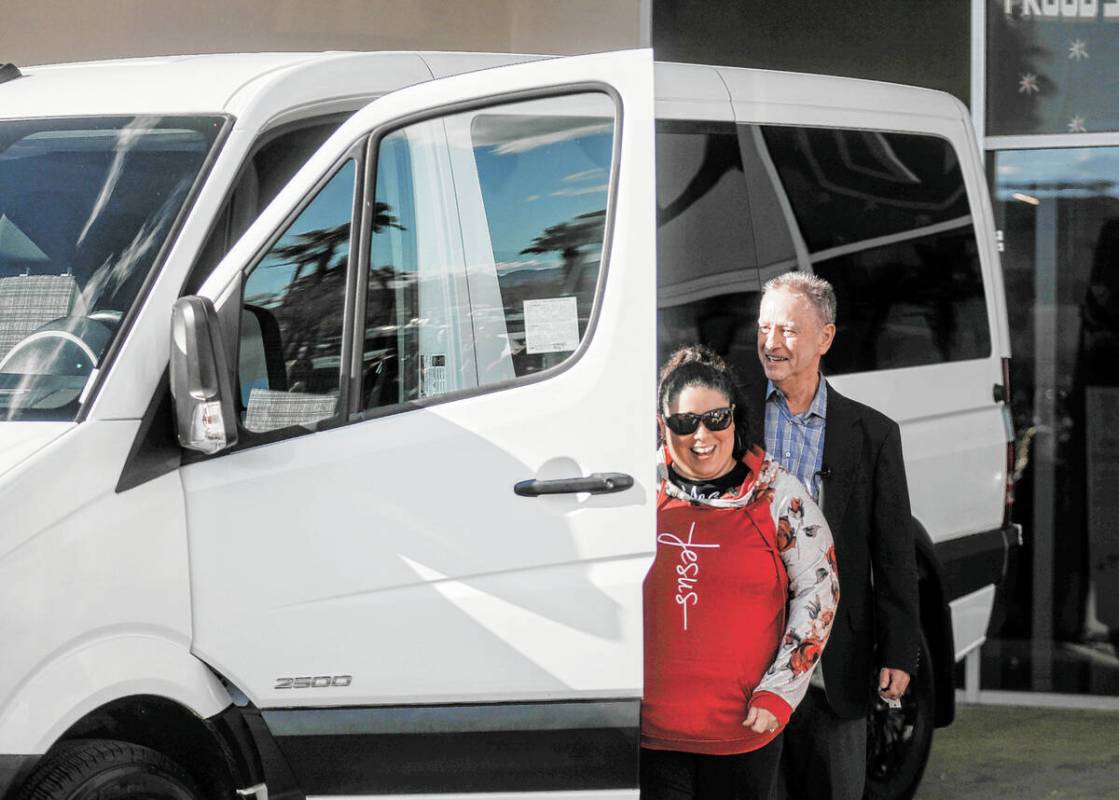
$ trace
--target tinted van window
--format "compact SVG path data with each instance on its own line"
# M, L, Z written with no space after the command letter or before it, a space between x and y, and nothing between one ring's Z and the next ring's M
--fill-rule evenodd
M912 366L987 357L991 349L978 250L961 170L951 144L939 137L871 131L767 126L763 128L764 143L790 204L796 227L805 244L813 271L833 283L838 297L838 332L835 344L825 360L825 368L832 374Z
M735 125L729 122L659 121L656 134L658 347L661 361L675 348L702 340L725 355L735 349L741 362L752 357L758 280L758 257L743 162Z
M694 122L661 122L657 134L658 220L658 341L661 358L680 344L701 341L724 355L749 383L761 379L755 353L758 294L765 280L791 269L811 270L834 284L839 299L838 337L824 364L831 375L987 357L991 346L979 256L962 173L951 144L939 137L872 131Z

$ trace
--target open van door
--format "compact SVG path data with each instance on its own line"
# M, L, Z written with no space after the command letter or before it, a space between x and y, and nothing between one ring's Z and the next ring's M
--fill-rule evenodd
M203 287L222 321L234 382L238 443L182 468L190 549L195 652L258 707L306 795L601 790L636 791L638 710L642 687L641 584L652 555L654 528L655 261L652 58L648 50L539 61L432 81L379 98L341 127L264 212Z

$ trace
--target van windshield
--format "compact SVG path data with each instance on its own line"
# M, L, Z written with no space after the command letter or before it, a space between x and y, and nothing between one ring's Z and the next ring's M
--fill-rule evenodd
M77 413L83 389L113 341L162 249L225 122L221 117L165 117L141 116L0 121L0 420L25 419L70 420Z

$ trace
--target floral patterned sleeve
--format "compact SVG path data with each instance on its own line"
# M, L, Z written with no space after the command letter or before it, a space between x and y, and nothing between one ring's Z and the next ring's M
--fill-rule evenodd
M839 582L832 534L822 513L798 479L769 462L766 470L773 470L770 499L770 508L776 532L776 544L788 574L789 594L786 629L774 661L755 690L749 705L765 708L775 714L782 726L805 695L811 677L830 634L839 598Z

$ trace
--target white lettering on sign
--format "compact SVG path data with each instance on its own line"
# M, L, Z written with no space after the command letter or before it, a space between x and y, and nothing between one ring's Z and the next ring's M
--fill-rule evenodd
M1013 16L1016 8L1020 10L1020 16L1025 19L1035 17L1047 19L1080 20L1111 19L1119 19L1119 0L1004 0L1004 11L1007 16Z
M700 567L698 549L718 549L721 545L696 543L693 541L695 526L694 521L690 527L687 542L672 533L660 533L657 538L658 543L681 548L680 557L680 564L674 568L677 576L675 602L683 608L683 630L688 630L688 607L697 605L699 600L698 583Z

